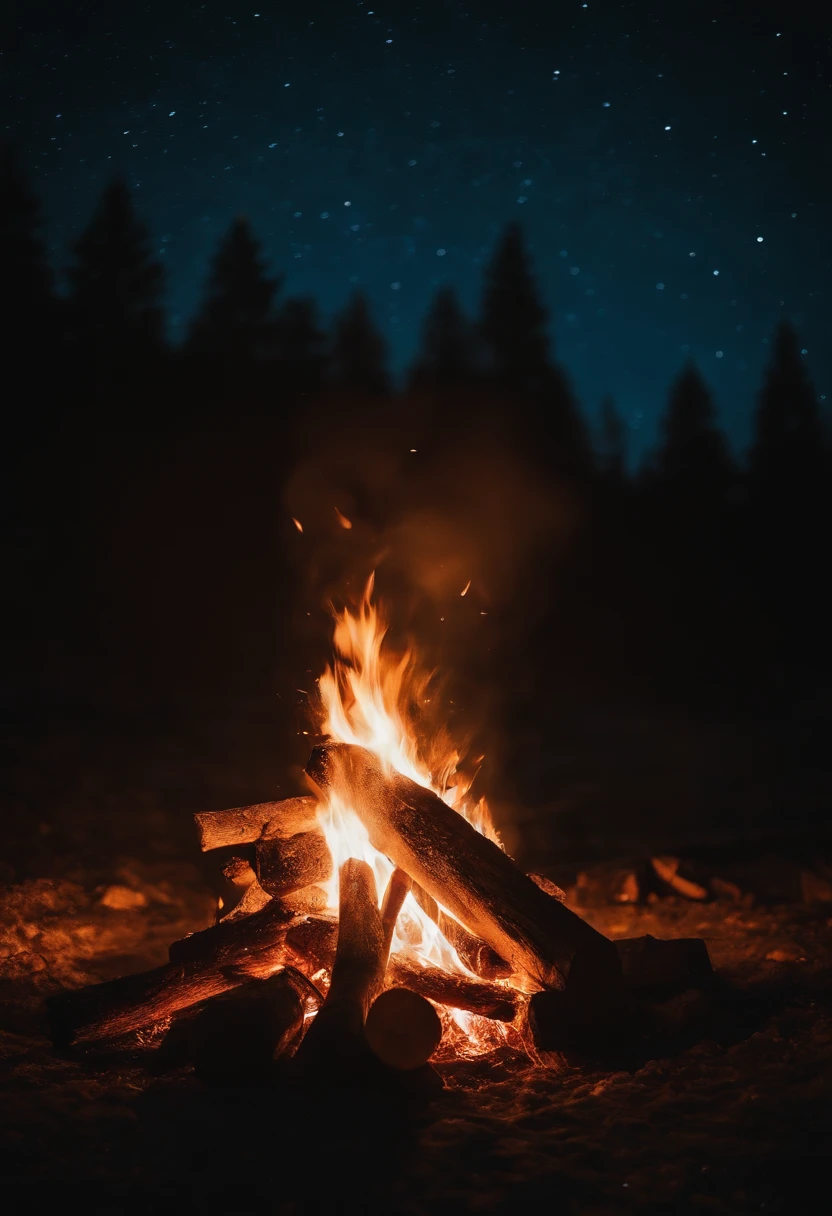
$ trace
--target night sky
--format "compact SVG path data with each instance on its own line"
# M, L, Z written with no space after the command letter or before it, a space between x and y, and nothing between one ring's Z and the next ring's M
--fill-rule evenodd
M505 221L524 223L551 318L556 350L590 415L610 392L632 426L636 450L649 443L669 382L689 355L696 359L714 391L734 443L744 443L772 327L784 315L797 325L819 395L832 394L829 313L832 92L830 19L806 4L648 0L533 0L403 3L268 0L128 3L124 0L11 0L4 6L17 32L3 38L3 125L25 152L32 183L44 205L46 239L59 268L113 171L124 170L168 270L171 333L180 336L197 299L215 243L236 213L247 213L275 269L286 273L284 294L313 294L327 319L357 285L367 290L399 370L414 352L424 311L436 287L451 282L471 313L477 307L484 264Z

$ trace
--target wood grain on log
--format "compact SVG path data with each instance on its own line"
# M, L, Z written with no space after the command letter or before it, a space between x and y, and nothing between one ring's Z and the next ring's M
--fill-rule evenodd
M268 802L210 812L199 813L194 816L202 851L255 842L261 839L288 839L300 833L312 830L317 826L317 800L310 796L300 796L273 802Z
M256 845L256 858L257 878L263 890L275 897L285 896L305 887L327 881L332 875L332 857L323 832L320 828L297 834L288 839L272 838L258 841Z
M373 753L353 745L327 744L315 748L305 771L322 791L335 790L351 804L368 831L371 843L413 878L473 934L485 941L512 966L527 989L570 987L600 1017L614 1016L613 1006L623 991L619 958L612 943L565 906L549 896L515 866L510 858L429 790L394 772L386 772Z
M430 1001L409 989L395 987L382 992L372 1004L367 1017L365 1031L370 1048L383 1063L398 1070L409 1071L425 1065L440 1043L442 1036L442 1022Z

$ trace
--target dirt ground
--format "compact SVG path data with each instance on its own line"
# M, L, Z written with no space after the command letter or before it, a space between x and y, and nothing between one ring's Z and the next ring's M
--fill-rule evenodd
M438 1066L446 1087L428 1100L363 1093L206 1089L187 1070L161 1074L153 1062L158 1030L100 1051L57 1051L47 1038L42 1001L52 992L162 964L170 941L212 922L217 897L181 817L176 828L147 791L157 778L123 777L118 784L58 762L53 748L39 765L21 755L19 777L3 793L10 824L0 910L0 1192L11 1210L54 1212L59 1205L103 1216L138 1213L295 1214L341 1212L429 1213L549 1211L588 1216L610 1212L793 1213L816 1210L824 1193L829 1155L832 1066L832 906L800 900L690 903L675 897L637 906L606 905L579 909L608 936L705 937L720 988L671 1040L649 1046L622 1068L535 1063L510 1051ZM245 800L242 778L206 791L204 770L187 771L173 756L169 789L179 784L201 807ZM107 818L118 788L118 819Z

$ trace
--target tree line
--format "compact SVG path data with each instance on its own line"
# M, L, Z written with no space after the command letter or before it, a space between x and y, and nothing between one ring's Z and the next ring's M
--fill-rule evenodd
M540 562L539 581L548 605L524 639L542 696L554 681L565 695L646 697L772 713L826 696L832 664L826 570L832 488L832 443L793 327L785 318L776 329L755 410L752 442L743 460L731 452L706 381L690 361L670 388L655 448L637 470L627 456L627 427L610 399L602 405L600 426L591 429L557 358L521 228L506 226L486 267L479 318L467 318L451 286L437 291L424 322L418 353L400 389L391 382L383 339L364 294L356 292L326 332L313 299L282 297L283 277L271 274L260 243L245 216L234 219L215 252L200 303L181 344L172 348L165 331L165 274L124 179L111 181L75 247L60 290L40 239L40 209L13 150L6 148L0 169L0 252L6 413L4 542L8 613L8 687L90 692L114 678L126 689L200 686L206 678L232 690L255 690L275 677L262 656L278 651L291 619L291 572L281 555L279 496L299 453L347 412L406 434L417 417L426 448L459 444L480 427L493 424L518 458L551 484L566 487L581 519L567 552ZM226 637L221 661L210 650Z

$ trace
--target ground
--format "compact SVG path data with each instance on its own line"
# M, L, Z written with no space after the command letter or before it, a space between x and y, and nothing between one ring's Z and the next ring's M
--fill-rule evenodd
M6 793L6 811L25 785L26 827L13 832L0 916L0 1194L31 1212L53 1211L58 1203L109 1216L153 1211L297 1214L366 1211L414 1213L558 1211L590 1216L610 1212L797 1212L817 1207L812 1190L823 1192L831 1141L828 1109L832 1071L832 908L825 904L716 901L698 904L671 897L638 906L594 906L581 911L609 936L703 936L722 985L717 995L680 1026L679 1035L619 1067L532 1062L509 1052L439 1067L446 1087L428 1101L350 1092L309 1093L284 1090L206 1090L186 1071L162 1074L155 1068L152 1033L116 1050L83 1052L53 1050L44 1030L43 998L52 991L161 964L168 942L212 921L216 897L182 819L175 828L146 790L158 777L121 784L118 825L101 815L115 794L104 778L63 762L71 750L49 745L38 766L18 752L27 780ZM200 781L171 758L171 787ZM234 779L227 778L221 801L234 802Z

